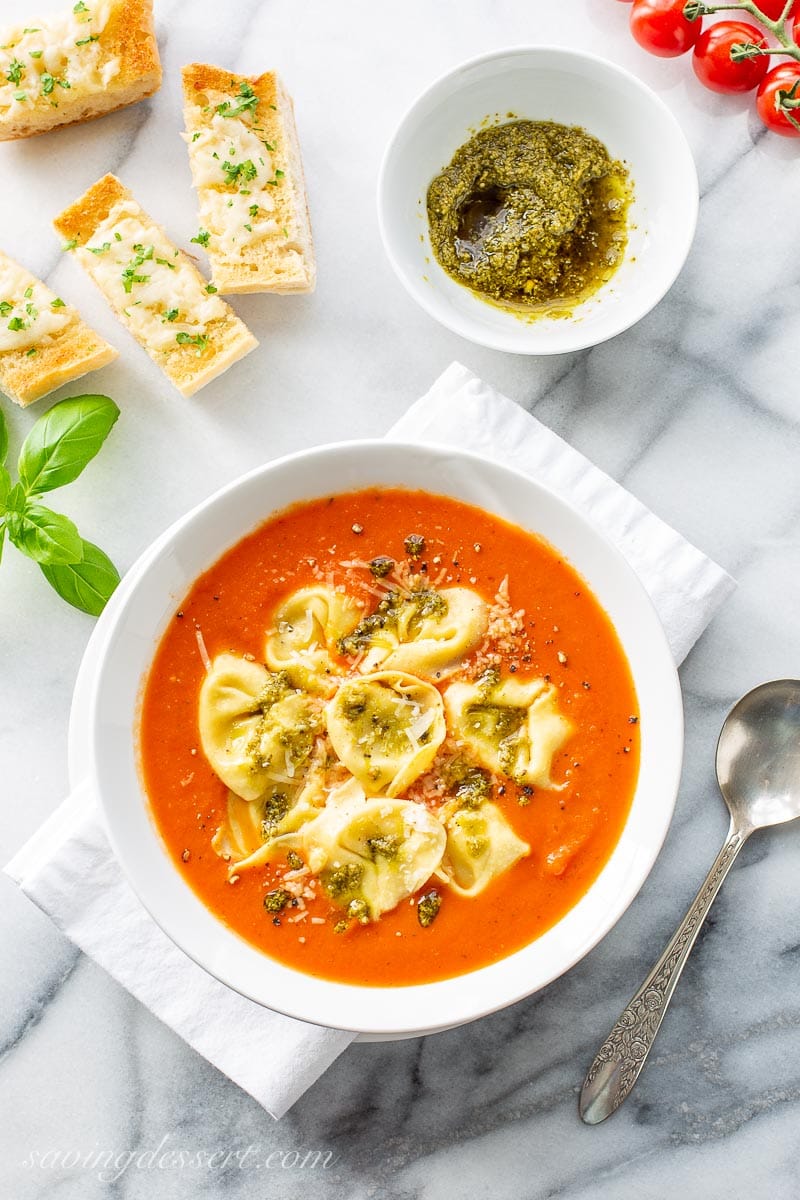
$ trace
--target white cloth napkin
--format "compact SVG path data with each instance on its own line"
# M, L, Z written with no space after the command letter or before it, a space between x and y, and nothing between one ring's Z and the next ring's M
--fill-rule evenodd
M77 788L5 869L22 889L77 945L194 1048L260 1102L276 1118L281 1116L352 1041L352 1033L312 1026L269 1011L225 987L187 957L163 933L135 897L111 851L93 798L86 788ZM530 474L582 510L622 550L648 590L664 624L676 661L680 662L734 585L730 577L560 438L459 364L453 364L387 435L393 440L438 442L473 450Z

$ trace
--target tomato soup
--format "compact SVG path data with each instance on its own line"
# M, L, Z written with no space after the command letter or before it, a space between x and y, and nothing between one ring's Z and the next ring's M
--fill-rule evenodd
M143 689L140 718L140 767L154 822L178 872L202 901L227 926L263 952L298 970L331 980L375 987L424 983L459 975L503 958L546 932L583 897L609 858L624 827L636 786L639 763L638 708L629 666L611 622L578 573L545 541L475 507L438 495L399 489L369 489L299 504L273 517L221 556L182 599L158 647ZM362 686L365 653L374 654L375 610L438 596L472 596L483 623L456 665L429 671L420 686L448 723L445 739L420 774L399 791L388 786L385 812L409 813L409 802L424 810L429 847L446 843L437 821L450 811L445 854L437 871L374 920L375 902L350 901L345 912L331 881L344 870L338 859L314 878L314 856L302 850L310 823L300 827L255 866L239 870L235 854L220 850L219 832L231 823L229 789L205 754L197 708L209 667L226 655L264 672L265 640L281 606L315 586L354 600L364 617L352 636L337 640L324 688L335 689L341 677ZM454 754L473 766L506 844L526 848L493 860L484 886L460 875L454 839L460 811L452 793L466 794L449 773ZM498 686L544 688L562 724L545 783L531 784L517 754L528 710L502 708ZM304 744L322 746L322 770L333 769L338 783L351 776L327 740L335 740L329 694L306 701L321 722ZM396 886L390 854L397 855L398 837L369 839L373 860L365 869ZM469 711L478 740L449 723L455 686L474 701ZM423 749L433 721L411 705L411 743ZM300 751L286 750L282 769L294 775ZM468 854L486 855L485 839L471 838ZM264 819L263 802L233 799ZM319 653L318 639L303 650L308 661ZM293 676L289 696L303 698ZM496 743L501 767L491 766Z

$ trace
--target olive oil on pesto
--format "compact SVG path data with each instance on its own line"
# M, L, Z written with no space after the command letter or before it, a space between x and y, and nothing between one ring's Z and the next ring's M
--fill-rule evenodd
M628 174L621 162L612 160L604 144L583 130L549 121L513 120L481 130L458 150L449 165L434 178L428 190L427 205L431 244L439 264L455 279L494 303L540 315L564 316L599 289L612 276L622 260L627 242L627 211L633 193Z

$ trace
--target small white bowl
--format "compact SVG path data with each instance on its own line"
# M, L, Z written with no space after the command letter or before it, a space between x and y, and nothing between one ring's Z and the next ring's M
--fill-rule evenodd
M70 735L70 768L75 789L87 782L99 801L114 851L142 903L176 944L219 980L265 1006L312 1023L383 1035L417 1034L463 1023L521 999L555 979L586 954L615 923L639 890L657 855L671 819L680 773L682 750L682 707L676 671L662 628L645 591L624 559L587 521L554 494L520 474L476 456L448 448L372 441L323 447L275 461L248 474L211 497L160 537L126 576L91 639L92 664L76 692ZM324 980L291 969L248 944L207 909L177 871L152 820L137 766L137 723L142 684L160 638L190 586L221 554L275 512L297 501L375 485L428 489L475 504L544 536L568 558L592 588L617 629L632 670L641 716L641 768L631 811L616 849L593 885L572 910L542 937L501 961L461 977L417 986L358 987Z
M387 148L378 183L378 217L386 253L402 283L415 300L441 324L471 341L498 350L542 356L584 349L619 334L647 314L666 293L682 268L693 239L698 211L698 180L691 152L677 121L662 101L632 74L597 57L572 50L543 46L514 48L473 59L439 79L412 105ZM627 164L635 192L629 215L630 234L625 258L611 279L568 317L531 320L489 303L450 277L438 264L429 240L426 200L429 184L487 117L504 121L511 112L515 117L581 126L602 141L611 155Z

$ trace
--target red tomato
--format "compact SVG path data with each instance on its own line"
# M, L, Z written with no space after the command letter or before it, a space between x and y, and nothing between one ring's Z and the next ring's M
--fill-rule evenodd
M630 26L634 39L645 49L656 56L665 57L676 57L691 49L699 37L701 30L701 20L689 21L683 14L685 0L634 0L630 15Z
M692 63L696 76L709 90L721 93L736 93L749 91L757 87L767 72L768 56L760 56L734 61L731 56L732 47L749 43L764 47L768 44L762 32L758 27L742 21L720 21L702 32L694 48Z
M755 0L757 7L768 17L773 20L778 20L783 12L785 5L785 0ZM795 1L790 12L790 16L794 15L798 6L798 0Z
M758 115L767 128L786 137L800 138L800 62L784 62L773 68L765 77L759 87L756 100Z

